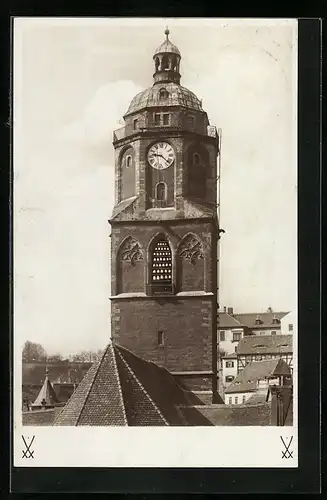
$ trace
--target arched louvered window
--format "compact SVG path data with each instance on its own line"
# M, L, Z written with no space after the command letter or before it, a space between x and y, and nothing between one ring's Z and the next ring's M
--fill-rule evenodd
M172 293L172 255L170 247L166 239L163 238L157 241L153 249L152 256L151 279L152 285L152 289L154 294L166 293Z

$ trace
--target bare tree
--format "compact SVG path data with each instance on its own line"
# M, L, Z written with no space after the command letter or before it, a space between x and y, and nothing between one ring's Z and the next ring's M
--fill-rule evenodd
M23 348L22 357L23 361L27 362L40 361L45 361L47 355L45 350L41 344L32 342L30 341L26 341Z

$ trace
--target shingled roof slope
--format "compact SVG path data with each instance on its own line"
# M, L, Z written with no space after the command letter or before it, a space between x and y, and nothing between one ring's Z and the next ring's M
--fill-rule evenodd
M116 344L110 343L99 361L94 363L87 374L53 424L74 426L78 425L101 426L107 425L152 426L177 425L188 425L178 405L188 405L190 400L186 391L180 388L173 376L167 370L137 356L128 350Z
M258 354L276 354L291 353L293 350L293 335L266 335L264 336L250 336L242 338L240 341L237 348L237 355Z
M257 387L257 381L267 379L270 377L286 376L291 374L290 369L284 360L280 359L269 359L271 360L256 361L249 363L237 376L234 380L225 390L225 394L256 391Z
M233 314L233 317L243 325L250 328L258 328L258 329L267 327L271 328L276 327L280 324L280 320L290 312L265 312L263 313L247 313ZM261 324L256 324L257 317L261 320ZM275 317L278 321L277 325L273 321Z
M226 328L242 328L243 326L238 319L237 319L233 316L225 312L218 312L218 327L219 329Z
M210 422L209 425L218 426L267 426L271 425L271 404L268 402L263 404L249 405L213 405L193 407L183 407L181 409L187 419L191 422L196 418L193 413L197 413ZM194 423L189 425L202 425Z

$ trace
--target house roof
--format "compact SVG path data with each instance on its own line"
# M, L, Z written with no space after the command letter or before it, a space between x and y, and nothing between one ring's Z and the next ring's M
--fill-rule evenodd
M205 418L214 426L264 426L271 425L271 403L267 402L266 403L253 405L223 405L225 404L215 405L191 407L183 407L182 412L188 420L194 420L193 414L196 412L200 413Z
M266 335L264 336L250 336L242 338L240 341L237 348L237 355L260 354L274 354L293 353L293 335Z
M53 424L75 426L79 425L96 426L151 426L188 425L179 409L179 405L186 405L190 403L187 393L177 383L174 377L164 368L158 366L154 363L144 360L118 344L110 343L105 350L100 360L94 363Z
M55 418L56 412L55 407L50 409L43 409L30 411L26 411L22 412L22 426L52 426Z
M43 384L34 402L31 406L36 407L46 407L53 406L59 402L56 394L48 377L48 370L46 370L46 376Z
M235 352L233 353L229 353L222 356L221 355L221 359L237 359L237 353Z
M219 329L228 328L239 328L243 327L243 326L238 319L237 319L233 316L227 313L223 312L219 312L218 315L218 327Z
M249 328L254 328L260 329L269 327L271 328L278 327L282 318L288 314L288 312L266 312L262 313L248 313L234 314L233 317L243 325ZM256 319L260 319L261 323L256 325ZM277 324L273 322L274 318L278 320Z
M270 377L275 377L281 375L290 375L291 372L289 367L284 360L280 359L269 359L271 360L256 361L249 363L237 376L234 380L225 390L225 394L244 392L251 392L257 390L257 382L260 380L267 379Z

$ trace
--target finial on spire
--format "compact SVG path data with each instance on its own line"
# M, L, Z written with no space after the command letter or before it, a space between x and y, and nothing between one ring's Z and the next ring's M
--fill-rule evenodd
M169 36L170 32L168 28L168 25L165 30L165 34L168 40L168 34Z

